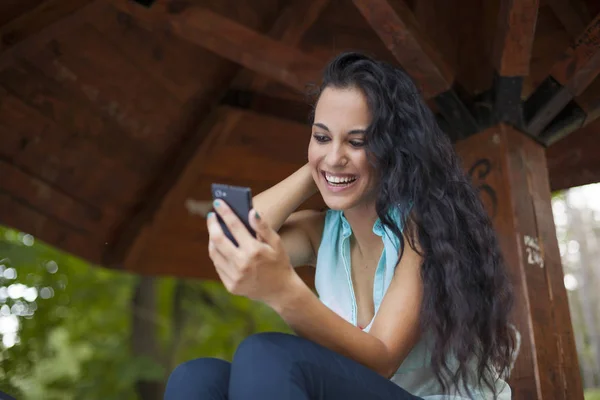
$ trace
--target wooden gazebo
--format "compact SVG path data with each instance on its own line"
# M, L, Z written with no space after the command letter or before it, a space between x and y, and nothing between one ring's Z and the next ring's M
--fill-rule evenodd
M452 137L494 220L517 288L518 304L514 320L521 337L521 346L510 381L515 399L583 399L581 381L550 202L551 191L600 181L600 78L600 3L596 0L162 0L23 0L0 3L0 223L28 232L57 247L102 266L146 274L211 279L217 278L207 254L204 214L212 181L248 185L257 193L282 179L305 162L309 133L306 123L310 105L306 100L307 85L317 83L324 63L341 50L360 50L404 67L417 81L444 130ZM320 207L319 199L312 199L306 207Z

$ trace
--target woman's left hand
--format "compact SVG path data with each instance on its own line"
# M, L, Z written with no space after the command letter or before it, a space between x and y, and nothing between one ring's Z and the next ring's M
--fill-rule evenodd
M233 294L243 296L272 305L283 295L293 282L296 274L284 249L279 235L263 220L259 216L255 210L251 210L249 217L250 224L257 234L257 238L253 237L240 220L225 202L217 200L214 207L223 220L240 247L236 247L225 235L214 213L210 213L207 217L207 223L209 235L209 255L221 280L228 291Z

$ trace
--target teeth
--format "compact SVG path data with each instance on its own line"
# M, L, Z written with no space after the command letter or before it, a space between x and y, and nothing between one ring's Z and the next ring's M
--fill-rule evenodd
M328 182L333 183L339 184L342 183L348 183L353 182L357 178L353 176L347 177L339 177L332 175L326 173L325 176Z

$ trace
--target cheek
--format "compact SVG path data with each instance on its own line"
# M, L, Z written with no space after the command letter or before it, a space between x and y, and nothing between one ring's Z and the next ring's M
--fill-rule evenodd
M319 157L318 153L318 149L313 145L312 140L310 145L309 143L308 150L308 162L309 164L314 166L317 162Z

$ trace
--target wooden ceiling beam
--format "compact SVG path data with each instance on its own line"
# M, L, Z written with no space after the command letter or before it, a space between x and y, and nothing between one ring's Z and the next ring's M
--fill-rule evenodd
M498 26L494 40L492 61L498 75L510 77L522 77L528 75L532 48L539 6L539 0L506 0L500 2L500 8L498 16Z
M600 149L600 119L595 122L572 133L566 140L558 142L548 147L546 151L551 189L553 191L566 189L583 185L600 182L600 164L598 156Z
M195 44L237 64L298 91L305 92L308 85L318 83L323 66L322 62L298 50L250 29L243 25L207 9L182 2L172 2L160 8L158 3L150 9L126 2L114 2L115 6L152 30L166 29L184 40Z
M600 13L587 27L574 43L560 56L550 71L549 75L532 94L525 103L526 130L533 135L539 136L544 130L565 108L574 98L582 94L585 89L591 84L600 72Z
M545 0L547 4L551 9L553 13L561 23L572 39L576 39L589 23L591 19L584 3L580 0Z
M589 90L578 96L568 103L565 107L549 124L540 134L540 138L548 147L568 135L596 121L600 116L600 99L597 94L597 88L600 88L600 80L597 79Z
M232 118L228 114L226 108L215 108L204 120L188 143L157 179L157 185L149 189L148 200L140 210L127 220L115 237L107 246L103 259L103 264L110 267L123 268L139 272L136 261L139 257L139 251L143 250L148 239L156 234L154 230L158 223L161 216L168 216L168 212L160 212L164 209L171 207L174 199L182 199L181 190L185 191L201 172L203 163L209 152L225 140L231 130Z
M314 24L325 8L329 4L330 0L314 0L310 2L303 0L295 0L286 6L277 19L270 30L268 36L287 46L296 47L308 29ZM236 77L232 83L232 87L243 87L254 92L261 92L268 85L269 79L263 75L258 75L248 69L244 69Z
M522 128L523 122L523 106L521 96L524 77L528 75L532 48L539 6L538 0L507 0L500 2L497 24L493 45L492 62L495 69L495 75L493 89L493 102L492 117L494 123L508 123L518 128Z
M432 98L445 121L446 131L453 140L458 140L473 134L479 130L478 124L453 87L455 78L454 73L430 39L420 27L410 8L402 1L376 0L352 0L356 7L398 62L415 81L420 88L425 98Z
M86 20L88 16L92 15L105 0L48 0L30 12L0 28L0 70L12 65L16 59L34 53L51 40L65 32L69 32Z
M410 8L402 1L392 2L388 0L353 0L353 2L363 16L403 68L413 77L422 88L425 97L430 98L438 95L450 89L454 81L454 73L430 40L420 27Z

